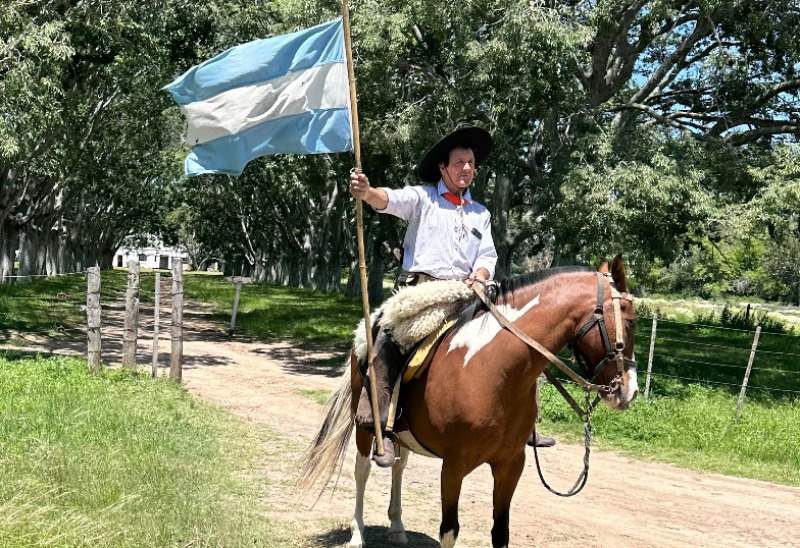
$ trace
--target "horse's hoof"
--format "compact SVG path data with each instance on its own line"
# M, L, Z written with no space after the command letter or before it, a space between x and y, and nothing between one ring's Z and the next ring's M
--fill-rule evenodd
M390 531L388 534L388 540L391 542L401 544L408 544L408 539L405 531L401 530L402 531Z

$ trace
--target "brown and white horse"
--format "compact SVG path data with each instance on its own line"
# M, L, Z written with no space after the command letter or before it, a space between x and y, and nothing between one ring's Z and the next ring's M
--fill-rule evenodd
M535 422L534 387L549 361L505 328L478 300L438 347L426 374L404 385L399 402L412 436L424 450L442 459L440 544L444 548L454 547L459 531L458 504L463 478L480 465L489 463L494 477L492 547L508 547L510 504L525 464L526 444ZM555 354L569 344L582 359L585 374L594 385L606 386L601 399L612 409L625 410L638 394L635 362L633 358L633 308L629 298L622 259L617 256L608 275L575 268L540 271L500 284L494 299L497 309L521 331ZM329 404L327 417L304 459L301 484L306 487L321 479L328 481L343 460L354 425L353 417L363 383L354 359L351 370ZM350 547L364 546L363 500L371 463L372 435L356 428L356 505ZM401 445L392 473L389 540L402 543L408 542L401 517L401 481L410 449Z

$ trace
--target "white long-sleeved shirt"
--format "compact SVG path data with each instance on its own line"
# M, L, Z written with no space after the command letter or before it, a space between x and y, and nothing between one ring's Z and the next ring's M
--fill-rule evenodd
M484 206L473 201L468 189L464 194L467 203L460 207L453 204L442 195L448 191L441 179L436 187L430 185L408 186L401 189L384 188L389 198L388 206L379 212L394 215L409 222L404 241L403 269L412 272L422 272L440 279L465 279L478 268L485 268L493 278L495 270L497 255L491 233L490 214Z

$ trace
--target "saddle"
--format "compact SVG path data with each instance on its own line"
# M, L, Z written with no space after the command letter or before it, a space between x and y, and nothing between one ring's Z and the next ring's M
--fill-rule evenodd
M455 320L450 320L443 324L440 328L423 339L412 353L404 369L402 376L402 382L406 383L414 379L420 378L431 362L434 354L445 335L455 323Z

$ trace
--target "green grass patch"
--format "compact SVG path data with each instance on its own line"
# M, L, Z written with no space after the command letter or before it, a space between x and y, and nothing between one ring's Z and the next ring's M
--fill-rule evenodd
M327 390L312 390L304 389L302 390L297 390L296 393L301 396L312 400L321 405L325 404L331 395L331 391Z
M625 451L641 458L670 463L680 467L706 472L713 472L789 485L800 486L800 401L747 402L738 421L733 421L737 398L713 387L675 382L660 384L659 395L648 401L638 400L625 412L619 413L601 405L593 415L594 439L603 448ZM548 385L542 389L542 412L544 419L539 427L540 431L567 441L582 443L583 429L578 418L552 386ZM574 391L573 396L580 398L578 391Z
M85 274L74 274L21 281L11 284L0 284L0 332L10 330L54 337L75 336L86 331L86 315L87 283ZM127 284L127 270L108 270L101 273L101 307L107 307L119 299L120 294L124 294ZM153 301L154 277L150 274L142 274L140 285L140 300L145 301ZM2 333L0 333L0 341L5 342Z
M313 344L329 344L343 347L351 342L353 330L363 314L361 301L335 293L327 293L296 288L265 284L244 284L242 288L236 322L236 332L250 336L267 339L272 338L293 338ZM197 275L187 274L184 278L184 289L188 298L211 303L215 306L220 321L229 322L235 295L235 285L220 276Z
M640 398L626 411L620 414L601 405L593 416L595 439L601 447L625 451L637 456L704 472L714 472L790 485L800 485L800 337L762 332L740 418L734 421L738 397L753 342L754 332L658 320L649 401L643 399L652 325L652 319L642 317L637 325L635 350L639 365ZM542 423L539 428L541 432L581 444L584 430L577 416L552 386L546 384L542 391ZM571 385L567 385L577 401L583 402L583 395Z
M274 526L258 510L266 482L254 481L254 467L260 457L256 433L227 414L193 398L175 383L128 371L112 370L97 376L89 375L85 361L67 358L29 359L6 356L0 358L0 521L0 546L237 546L294 546L296 541L274 532Z

